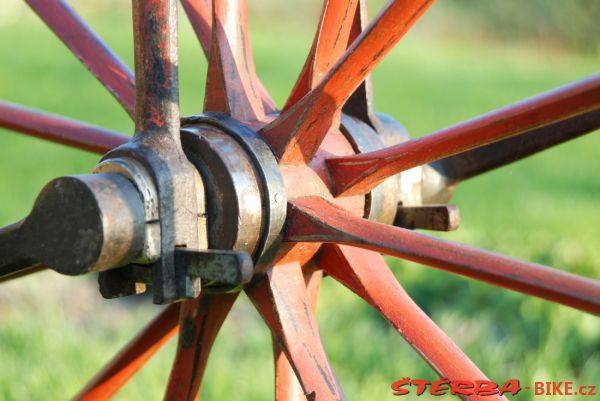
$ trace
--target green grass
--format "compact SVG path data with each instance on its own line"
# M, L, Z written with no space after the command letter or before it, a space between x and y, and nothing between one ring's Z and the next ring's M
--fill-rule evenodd
M600 196L598 161L600 138L594 134L463 184L453 200L462 210L462 228L444 237L585 275L600 277L600 216L596 206ZM492 379L500 382L515 377L527 386L534 380L570 380L589 385L600 385L600 320L577 311L409 263L391 260L391 267L408 292ZM64 278L48 272L0 287L0 400L59 400L71 397L158 309L146 300L103 301L95 290L95 282L86 278ZM462 42L422 34L428 27L426 20L396 48L373 77L377 109L399 118L416 136L595 72L600 59L546 51L513 43ZM3 19L0 25L0 98L76 118L128 133L133 126L119 106L32 14L26 14L16 22ZM319 320L325 345L349 400L393 400L389 384L402 377L433 378L431 371L373 310L331 280L325 280L319 306ZM214 348L201 398L209 400L267 400L273 393L271 351L269 333L245 298L235 308ZM99 157L0 130L0 226L24 217L43 184L57 175L88 173ZM311 39L311 30L290 21L270 25L256 16L253 35L257 68L266 86L281 104L302 64ZM184 115L201 111L205 62L187 23L182 24L180 62L182 107ZM161 399L174 349L173 342L162 351L119 396L119 400ZM94 28L131 64L132 52L128 14L118 14L90 19ZM525 391L517 399L532 399Z

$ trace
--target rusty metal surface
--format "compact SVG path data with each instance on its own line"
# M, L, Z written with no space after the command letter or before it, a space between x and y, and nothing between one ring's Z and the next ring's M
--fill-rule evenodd
M29 5L52 30L115 98L132 118L134 117L135 101L135 82L133 74L125 64L93 31L74 11L64 0L25 0Z
M176 248L175 253L175 263L185 269L187 275L193 278L200 278L203 292L214 293L227 293L240 291L243 285L249 283L253 276L254 268L252 259L246 252L227 250ZM99 276L100 291L103 297L110 299L142 293L146 291L146 285L152 285L154 279L152 269L147 265L132 263L117 269L102 272Z
M134 141L112 150L103 160L115 158L132 158L144 166L151 174L159 196L159 204L161 243L161 256L152 266L155 276L153 290L155 302L160 304L197 296L200 290L200 282L186 275L184 267L174 265L174 252L176 247L197 248L202 240L198 229L205 220L201 201L200 182L198 174L174 142L159 135L151 135L144 138L142 133Z
M367 192L387 178L402 171L470 150L506 138L524 133L534 128L559 122L600 108L600 75L596 75L568 85L444 129L431 134L378 151L348 157L334 158L327 161L334 179L334 192L338 195L347 195Z
M353 215L326 201L315 197L302 198L291 201L290 220L286 236L287 241L318 242L332 242L351 245L384 253L436 268L563 304L595 314L600 316L600 281L591 279L532 263L521 261L475 248L435 238L404 229L369 221Z
M124 135L106 129L56 115L2 101L0 101L0 127L80 149L100 154L104 154L111 149L127 142L130 138Z
M164 346L175 333L179 330L178 321L180 307L179 303L168 306L134 338L93 378L89 382L82 391L75 396L71 401L106 401L111 399L145 364L158 350Z
M225 292L241 289L241 286L250 282L254 272L254 268L252 259L246 252L242 252L227 250L217 250L211 249L203 250L177 249L175 255L175 263L180 264L186 267L188 274L202 279L203 288L207 288L212 292Z
M118 157L130 157L141 163L152 175L159 197L159 207L161 230L161 257L153 266L154 275L153 286L154 301L160 304L198 296L200 289L200 281L187 275L183 266L177 266L174 262L175 247L198 248L202 240L197 227L202 224L202 202L198 185L199 179L198 174L183 152L180 139L178 71L177 40L177 9L175 0L133 0L133 11L136 72L136 133L132 141L110 152L103 160Z
M144 168L141 164L132 159L126 158L115 158L101 163L93 169L93 173L109 173L120 174L133 182L141 197L143 202L145 222L144 244L141 253L131 262L138 263L151 263L159 259L161 251L160 244L160 218L158 206L159 202L159 198L151 176Z
M133 18L135 50L136 104L135 114L136 133L148 136L153 133L178 141L179 131L179 105L177 15L176 0L133 0Z
M213 249L225 249L242 250L252 254L256 251L261 237L261 223L263 219L262 200L260 176L253 166L253 162L238 142L229 135L209 125L199 124L182 128L182 138L186 154L201 174L205 187L208 239L208 246Z
M135 187L127 179L115 174L97 174L95 175L64 177L53 180L41 191L31 212L23 221L0 230L0 275L13 274L34 264L41 263L62 274L77 275L121 266L130 261L142 250L144 234L144 221L143 208L140 196Z

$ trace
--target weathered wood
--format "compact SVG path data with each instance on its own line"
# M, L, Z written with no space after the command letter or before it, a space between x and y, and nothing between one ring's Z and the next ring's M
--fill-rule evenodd
M489 171L509 164L550 148L592 132L600 128L600 108L561 121L528 131L523 134L512 137L440 160L432 163L432 167L452 181L462 181L485 173Z
M525 133L535 128L565 120L600 108L600 74L591 77L483 115L467 121L441 130L428 135L377 151L346 157L331 158L327 162L334 181L333 192L337 195L345 195L366 193L390 176L412 168L489 144L502 139Z
M212 346L220 328L229 312L239 293L223 294L216 294L202 293L199 298L184 302L181 307L179 322L181 329L176 353L169 379L164 399L166 401L190 401L197 400L200 390L203 376Z
M285 105L282 110L287 111L319 83L346 50L358 4L357 0L340 1L334 0L325 0L313 43L303 68Z
M135 82L133 74L129 68L106 44L76 13L64 0L25 0L29 5L74 54L92 73L123 107L128 114L133 118L135 109Z
M320 256L319 265L323 267L325 272L347 287L375 308L398 332L406 341L431 367L442 378L446 378L451 381L465 380L474 382L478 380L489 380L452 340L420 309L397 281L380 254L371 251L344 245L326 245ZM462 396L463 399L473 401L506 401L506 398L498 395L488 396Z
M211 49L212 23L212 0L180 0L194 30L203 50L204 54L209 58ZM274 114L277 110L276 105L263 85L257 77L256 84L260 93L265 114Z
M282 114L270 124L261 130L262 134L270 143L282 163L309 162L312 158L330 129L338 125L341 110L346 101L367 76L427 9L434 0L391 0L354 43L342 56L335 65L319 84L290 109Z
M285 353L277 342L277 338L273 338L273 345L275 364L275 400L280 401L307 401L306 397L295 373ZM316 314L317 302L320 287L323 276L323 270L312 270L304 273L304 278L307 291L307 298L310 304L312 313Z
M309 301L302 271L298 263L293 263L286 265L279 265L269 269L261 279L246 289L246 292L269 327L276 342L284 351L297 376L308 399L322 401L328 400L337 401L345 399L339 387L324 350L319 334L316 320Z
M247 26L246 0L232 1L214 0L212 10L212 34L204 108L205 111L217 111L226 113L235 118L244 121L261 121L266 118L254 65Z
M417 233L413 231L369 221L356 216L322 199L315 197L308 197L291 201L288 229L286 235L287 241L316 242L332 242L351 245L380 252L437 268L443 270L563 304L595 314L600 314L600 281L590 279L540 265L521 261L468 246L447 241Z
M99 127L53 114L0 101L0 127L54 142L100 154L104 154L111 149L127 142L130 138L124 135Z

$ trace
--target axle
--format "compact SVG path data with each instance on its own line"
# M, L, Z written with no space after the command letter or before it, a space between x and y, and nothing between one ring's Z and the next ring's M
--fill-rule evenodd
M214 112L182 119L181 143L188 160L194 168L195 231L198 247L175 243L172 249L165 248L165 236L173 236L164 220L176 221L179 213L186 211L189 201L165 196L165 187L177 185L178 177L169 166L168 156L135 140L110 152L90 175L58 178L44 187L27 219L0 230L0 276L10 275L36 264L42 264L62 274L75 275L100 271L100 292L107 298L125 296L145 291L147 283L162 289L165 266L161 261L165 252L174 252L174 268L169 279L190 289L175 297L155 296L155 302L163 303L196 296L201 288L211 291L234 291L250 281L253 275L271 265L293 259L308 262L320 248L281 242L285 229L288 201L307 196L320 196L357 215L378 222L412 228L448 230L457 228L458 216L456 208L433 204L437 200L447 201L452 189L444 177L426 165L389 178L366 195L336 198L331 193L331 184L324 161L329 154L346 155L373 151L407 140L403 126L382 116L378 131L356 118L344 115L340 129L332 131L311 163L307 165L279 165L269 145L253 130L230 117Z

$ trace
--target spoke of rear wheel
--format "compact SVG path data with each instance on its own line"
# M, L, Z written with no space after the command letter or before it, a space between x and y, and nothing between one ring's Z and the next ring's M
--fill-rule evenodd
M536 128L580 116L585 118L585 113L600 109L600 75L594 76L486 114L428 135L381 150L352 156L334 158L327 160L334 182L334 192L338 195L348 195L366 193L387 178L405 170L479 147L506 138L525 133Z
M318 197L308 197L293 201L289 217L290 223L287 234L287 241L312 242L333 242L352 245L381 252L433 267L560 303L595 314L600 314L600 282L543 266L514 259L471 247L446 241L404 229L373 222L357 217Z
M298 263L291 263L270 268L264 276L250 287L245 290L269 327L278 346L282 347L297 376L307 397L312 400L317 394L320 400L340 400L345 399L338 385L337 380L331 368L322 344L314 315L311 311L311 307L301 269Z
M434 1L432 0L391 0L344 54L316 88L311 91L290 109L262 130L263 136L267 139L282 162L309 161L318 149L323 139L332 127L336 126L339 120L341 110L346 101L376 66Z
M600 108L563 121L529 131L521 135L506 139L434 162L432 166L449 179L453 181L465 180L511 163L594 131L600 128Z
M59 143L76 148L101 154L130 140L127 136L98 127L44 112L0 101L0 127Z
M178 330L179 304L174 304L167 307L151 322L128 344L122 350L118 355L103 368L72 401L101 401L108 400L130 380L145 364Z
M211 349L217 334L239 293L225 294L220 295L202 293L199 298L190 301L186 301L182 304L180 316L180 333L177 351L171 372L164 400L169 401L192 401L197 399L200 389L203 376Z
M273 338L273 342L275 365L275 399L278 401L307 401L301 386L292 367L289 362L285 353L278 344L276 338ZM316 314L317 301L323 274L322 270L314 270L309 272L303 273L307 291L307 298L310 304L311 311Z
M226 113L242 121L259 121L264 119L265 113L254 65L247 26L246 0L233 1L213 0L212 37L210 52L204 109L208 111L217 111Z
M283 110L287 111L312 89L314 88L346 50L357 7L358 0L349 0L344 2L325 0L317 30L309 55Z
M52 30L119 102L133 119L135 107L135 86L133 74L130 70L119 58L63 0L26 0L29 5Z
M441 378L446 378L452 382L466 380L474 382L478 380L489 380L449 337L420 309L397 281L380 254L368 250L342 245L331 245L325 245L319 260L319 265L331 276L357 294L381 313ZM499 395L491 396L464 396L468 400L507 400Z

